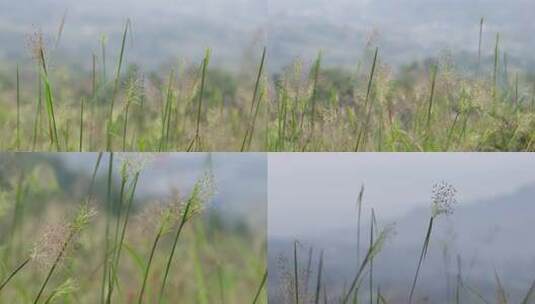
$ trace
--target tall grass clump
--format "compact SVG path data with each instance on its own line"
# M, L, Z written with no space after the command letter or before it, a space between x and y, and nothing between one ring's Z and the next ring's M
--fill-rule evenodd
M99 44L88 59L87 70L75 68L58 58L57 48L46 49L42 33L38 32L30 39L37 75L26 75L23 65L8 67L6 74L0 76L1 100L18 100L4 103L0 122L13 127L14 132L4 132L0 144L12 150L101 151L307 151L535 151L533 72L520 64L514 51L508 50L497 32L495 41L488 43L482 38L490 26L485 18L480 18L474 37L474 54L461 57L445 51L421 60L390 66L379 53L380 46L371 41L355 59L357 67L331 65L328 52L319 52L316 58L298 58L277 70L267 71L269 52L264 46L257 66L245 59L240 73L211 62L211 49L207 48L199 65L190 64L186 57L165 67L143 72L138 64L125 61L129 50L127 40L132 33L132 23L128 18L122 30L113 71L109 71L110 57L107 36L101 36ZM63 20L56 35L57 45L66 26ZM27 100L36 100L34 107L27 106ZM36 85L27 85L27 81L34 81ZM14 81L3 81L3 76Z

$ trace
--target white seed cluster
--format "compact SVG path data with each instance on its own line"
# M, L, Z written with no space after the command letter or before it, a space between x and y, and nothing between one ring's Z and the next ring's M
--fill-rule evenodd
M457 191L452 185L446 182L442 181L433 185L432 196L432 216L434 217L439 215L444 214L448 215L453 213L454 207L457 203L456 195Z

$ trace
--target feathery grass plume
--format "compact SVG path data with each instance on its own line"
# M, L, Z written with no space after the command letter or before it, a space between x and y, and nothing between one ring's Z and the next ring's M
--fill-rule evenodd
M111 143L112 130L114 107L115 101L117 97L119 88L119 83L125 48L127 34L130 27L130 19L127 19L123 33L121 47L114 83L111 100L110 101L110 108L107 126L107 151L112 151L112 141Z
M260 297L261 292L263 289L267 280L268 275L268 271L266 268L266 272L265 270L263 277L259 286L256 293L254 298L252 304L256 304L258 301L258 300Z
M361 278L365 268L369 265L370 261L376 256L377 256L384 246L385 242L391 235L394 231L394 226L390 225L382 229L373 243L372 246L370 246L353 279L348 290L344 294L343 298L342 303L347 304L355 288L359 288Z
M178 243L181 234L186 223L203 210L205 204L211 199L215 192L214 176L208 171L203 177L196 182L187 200L178 207L180 221L174 237L173 244L167 260L166 266L159 293L159 303L161 303L164 294L167 281L173 259Z
M200 123L202 111L202 105L205 87L205 83L207 68L210 58L211 54L211 50L209 48L205 50L205 55L202 61L201 68L201 83L198 95L197 113L196 117L195 132L194 136L192 140L187 148L187 152L190 152L195 146L199 147L201 142L200 133Z
M412 303L414 293L420 269L423 261L426 256L430 240L434 219L443 214L445 215L449 215L453 213L454 207L457 203L456 194L457 190L450 184L443 181L433 185L431 200L432 203L431 214L426 234L419 258L415 275L412 284L409 296L409 304Z
M141 77L135 73L128 79L126 97L126 101L124 111L124 117L122 143L122 151L125 152L126 148L127 129L128 125L129 111L132 103L136 103L140 102L140 96L143 89L143 82Z
M46 287L56 268L60 265L69 249L69 245L73 242L75 237L82 231L96 214L96 210L87 202L83 202L80 206L73 220L67 225L59 225L54 228L44 235L40 242L37 243L32 253L32 259L35 260L47 263L52 263L46 277L41 286L41 287L34 300L34 304L38 303Z

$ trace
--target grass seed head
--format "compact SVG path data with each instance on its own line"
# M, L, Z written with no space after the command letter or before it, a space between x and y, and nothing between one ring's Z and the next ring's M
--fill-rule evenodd
M37 263L45 268L47 268L54 263L54 261L62 249L63 245L68 237L69 233L69 227L64 224L48 225L43 229L43 233L38 241L35 243L30 256L32 260L36 261Z
M151 153L121 153L117 155L121 162L121 175L124 177L133 176L139 173L154 159L154 155Z
M442 181L433 185L432 196L432 216L435 217L439 215L444 214L448 215L453 213L454 207L457 203L456 195L457 191L452 185L446 182Z

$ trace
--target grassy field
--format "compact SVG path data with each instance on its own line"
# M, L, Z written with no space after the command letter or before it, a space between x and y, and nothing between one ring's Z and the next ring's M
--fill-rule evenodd
M55 37L43 37L39 31L28 38L28 48L33 57L33 64L18 65L10 61L0 72L0 124L3 128L0 144L1 150L49 151L358 151L534 151L535 78L533 72L508 62L507 46L501 44L498 32L495 41L483 41L475 34L474 44L480 47L475 60L465 60L463 65L446 51L422 62L415 62L398 68L390 66L382 59L381 48L371 44L365 50L355 50L355 67L324 67L321 52L311 63L298 59L281 71L269 71L269 52L260 48L251 56L255 62L242 65L239 72L232 72L211 66L210 49L198 63L173 62L156 71L143 71L133 63L127 63L131 24L127 21L119 49L109 49L104 38L92 56L75 67L62 65L61 58L56 56L54 45L69 42L60 40L62 26ZM487 33L486 24L482 18L481 33Z
M469 274L470 263L466 257L457 254L455 262L455 271L450 274L452 281L442 278L445 289L441 288L439 292L428 290L421 285L430 286L428 282L422 282L421 274L431 253L440 253L429 249L433 247L444 246L443 241L436 239L433 228L447 216L453 213L457 204L457 190L451 185L442 181L433 186L429 216L421 221L427 223L425 230L421 231L421 244L418 248L418 254L411 260L401 258L396 262L414 265L414 273L403 281L390 282L386 283L377 276L377 269L382 267L385 272L384 259L380 258L394 237L398 237L395 224L380 225L373 208L366 226L362 224L365 220L362 210L364 187L361 188L356 201L356 241L355 263L345 261L344 266L355 270L350 278L341 282L340 273L327 271L326 265L340 262L341 257L334 254L338 252L341 256L343 248L324 248L332 254L324 254L324 249L311 247L295 239L292 248L286 248L285 253L278 256L276 263L270 262L270 282L278 282L270 287L270 301L278 303L341 303L345 304L354 303L480 303L484 304L493 303L520 303L524 304L535 303L535 280L523 282L522 286L527 286L514 296L517 300L511 300L513 293L505 287L508 283L501 279L496 268L488 270L489 275L484 280L493 282L494 290L479 290L479 285L470 278ZM393 276L399 269L394 268L385 271ZM404 256L401 251L393 257ZM330 280L337 280L335 284ZM448 296L444 297L444 291Z
M146 156L128 156L120 159L115 154L114 167L103 157L98 165L100 174L90 176L74 177L61 170L54 161L28 155L4 154L1 159L3 169L0 176L1 193L0 200L0 303L249 303L268 303L264 286L266 274L265 249L265 236L246 225L227 225L208 205L213 194L213 180L209 172L200 177L189 193L178 194L160 203L137 201L134 205L139 176L142 172ZM108 176L120 176L113 183L109 182Z

